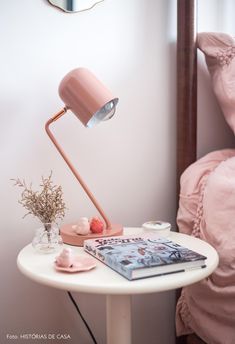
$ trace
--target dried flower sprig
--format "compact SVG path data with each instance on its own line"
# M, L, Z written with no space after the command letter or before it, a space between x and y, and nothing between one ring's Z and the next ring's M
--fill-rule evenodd
M18 202L28 211L24 216L25 217L28 215L32 215L36 217L43 223L51 223L55 222L59 219L63 219L65 215L66 206L63 200L63 196L62 187L53 184L52 179L52 171L47 179L42 176L42 183L40 184L41 190L39 191L34 191L31 183L29 187L24 180L22 182L19 178L15 179L11 179L16 183L14 185L19 187L23 189L21 194L21 198Z

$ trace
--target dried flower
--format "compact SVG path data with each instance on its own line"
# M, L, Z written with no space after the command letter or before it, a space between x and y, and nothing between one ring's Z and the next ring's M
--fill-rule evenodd
M52 223L59 219L63 219L65 215L65 211L66 207L63 198L62 186L53 185L52 179L52 171L47 179L42 176L42 183L40 184L41 190L37 191L32 190L32 183L29 187L24 180L22 182L19 178L17 179L11 179L15 181L15 186L18 186L23 189L21 194L21 198L18 202L28 211L23 218L28 215L32 215L36 217L43 223Z

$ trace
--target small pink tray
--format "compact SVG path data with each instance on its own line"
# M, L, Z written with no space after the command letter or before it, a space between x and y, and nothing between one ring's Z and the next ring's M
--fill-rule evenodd
M54 264L55 269L58 271L73 273L78 272L87 271L92 269L96 267L96 262L94 258L88 257L84 255L82 255L74 257L74 261L72 266L70 267L63 267L57 266L56 261Z

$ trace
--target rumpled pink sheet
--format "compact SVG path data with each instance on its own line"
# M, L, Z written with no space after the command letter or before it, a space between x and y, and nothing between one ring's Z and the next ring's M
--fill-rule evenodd
M206 62L211 78L212 87L216 96L222 111L227 122L235 134L235 63L235 38L225 33L213 32L202 32L197 35L197 40L198 48L205 54Z
M178 336L194 332L208 344L235 344L235 149L227 149L210 153L190 166L183 174L181 178L181 186L180 201L177 219L180 232L195 236L210 243L218 252L220 261L218 267L212 275L196 284L183 288L182 293L177 305L176 312L176 330Z

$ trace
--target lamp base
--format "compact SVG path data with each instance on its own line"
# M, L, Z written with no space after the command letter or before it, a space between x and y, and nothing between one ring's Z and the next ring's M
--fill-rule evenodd
M123 234L123 227L119 224L111 224L111 228L110 229L106 229L101 233L90 233L86 235L81 235L77 234L75 230L76 229L76 225L77 224L73 223L71 224L67 224L61 227L60 230L60 234L62 238L64 243L67 244L75 246L83 246L83 243L85 240L98 238L102 237L119 236Z

